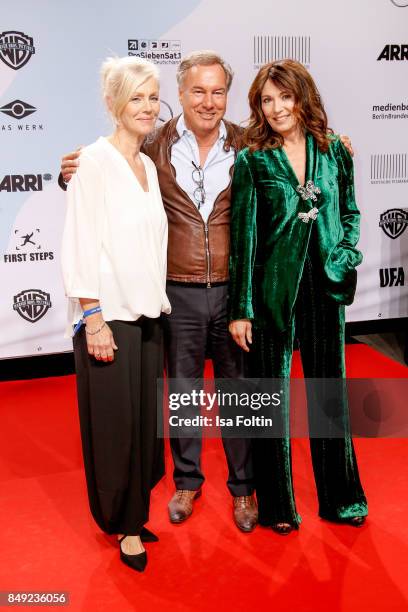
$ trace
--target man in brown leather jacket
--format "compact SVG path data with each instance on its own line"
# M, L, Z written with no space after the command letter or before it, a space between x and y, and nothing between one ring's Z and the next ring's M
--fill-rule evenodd
M241 128L223 119L226 109L227 95L233 76L230 67L214 52L201 51L193 53L183 59L178 69L177 77L183 114L160 127L144 146L144 152L152 158L156 165L163 201L168 217L169 239L168 246L167 291L172 307L172 314L165 317L166 359L168 378L187 379L199 379L203 376L206 355L210 355L213 361L215 378L238 378L242 376L242 353L233 342L228 332L227 319L227 286L228 280L231 179L235 157L241 146ZM201 438L172 437L170 442L174 463L174 476L176 491L169 504L169 518L174 523L183 522L192 514L194 500L200 495L204 477L201 470ZM253 494L254 489L249 439L222 438L229 471L227 485L233 497L233 514L236 525L243 531L252 531L257 521L257 506ZM63 158L62 175L68 181L75 169L77 154L69 154Z

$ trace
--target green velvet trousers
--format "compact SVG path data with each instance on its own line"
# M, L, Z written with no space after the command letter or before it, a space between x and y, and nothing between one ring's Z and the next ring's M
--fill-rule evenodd
M277 332L267 329L254 329L252 346L248 358L247 376L267 378L289 378L294 342L298 340L305 378L335 378L340 379L345 377L344 349L344 329L345 325L344 306L324 294L322 275L309 248L290 326L283 332ZM310 438L311 453L319 505L319 516L330 521L344 521L356 516L365 516L367 512L367 503L360 481L353 444L349 431L349 417L346 393L340 403L345 433L340 437L323 438L319 437ZM288 434L283 438L253 440L253 454L256 492L259 506L259 523L268 526L281 522L288 522L297 528L301 520L296 508L292 479L291 448L289 432L289 402L281 406L280 416L284 422L283 431ZM309 401L308 407L309 425L313 420L313 406Z

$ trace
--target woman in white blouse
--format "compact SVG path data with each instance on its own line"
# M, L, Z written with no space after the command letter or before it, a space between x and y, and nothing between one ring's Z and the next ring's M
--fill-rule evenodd
M164 473L163 444L157 437L157 403L156 380L162 376L163 367L160 315L171 311L165 290L167 237L167 226L154 163L139 150L145 138L154 128L159 111L158 69L150 62L135 57L109 58L102 66L103 95L115 125L114 133L82 149L80 165L67 190L68 205L62 245L62 264L66 294L69 299L69 326L76 326L74 342L80 422L84 460L91 512L100 528L108 534L118 534L121 560L139 572L145 569L147 558L142 542L158 540L144 525L148 520L150 491Z

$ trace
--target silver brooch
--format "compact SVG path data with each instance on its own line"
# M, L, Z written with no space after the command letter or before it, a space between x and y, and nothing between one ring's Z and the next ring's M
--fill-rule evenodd
M302 220L304 223L308 223L310 219L312 220L316 220L319 210L315 207L306 213L300 212L298 214L298 218Z
M306 201L310 199L316 202L317 198L317 194L321 193L321 189L314 185L313 180L308 180L305 187L298 185L296 189L300 195L302 199Z

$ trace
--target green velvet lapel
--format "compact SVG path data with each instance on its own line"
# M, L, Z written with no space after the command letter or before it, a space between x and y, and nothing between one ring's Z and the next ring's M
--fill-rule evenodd
M315 184L316 177L319 165L319 156L316 143L312 135L307 133L306 138L306 160L305 185L310 179ZM274 150L286 175L294 189L296 192L299 182L291 164L283 148L281 147ZM307 200L304 204L310 208L314 208L315 204L312 200Z

